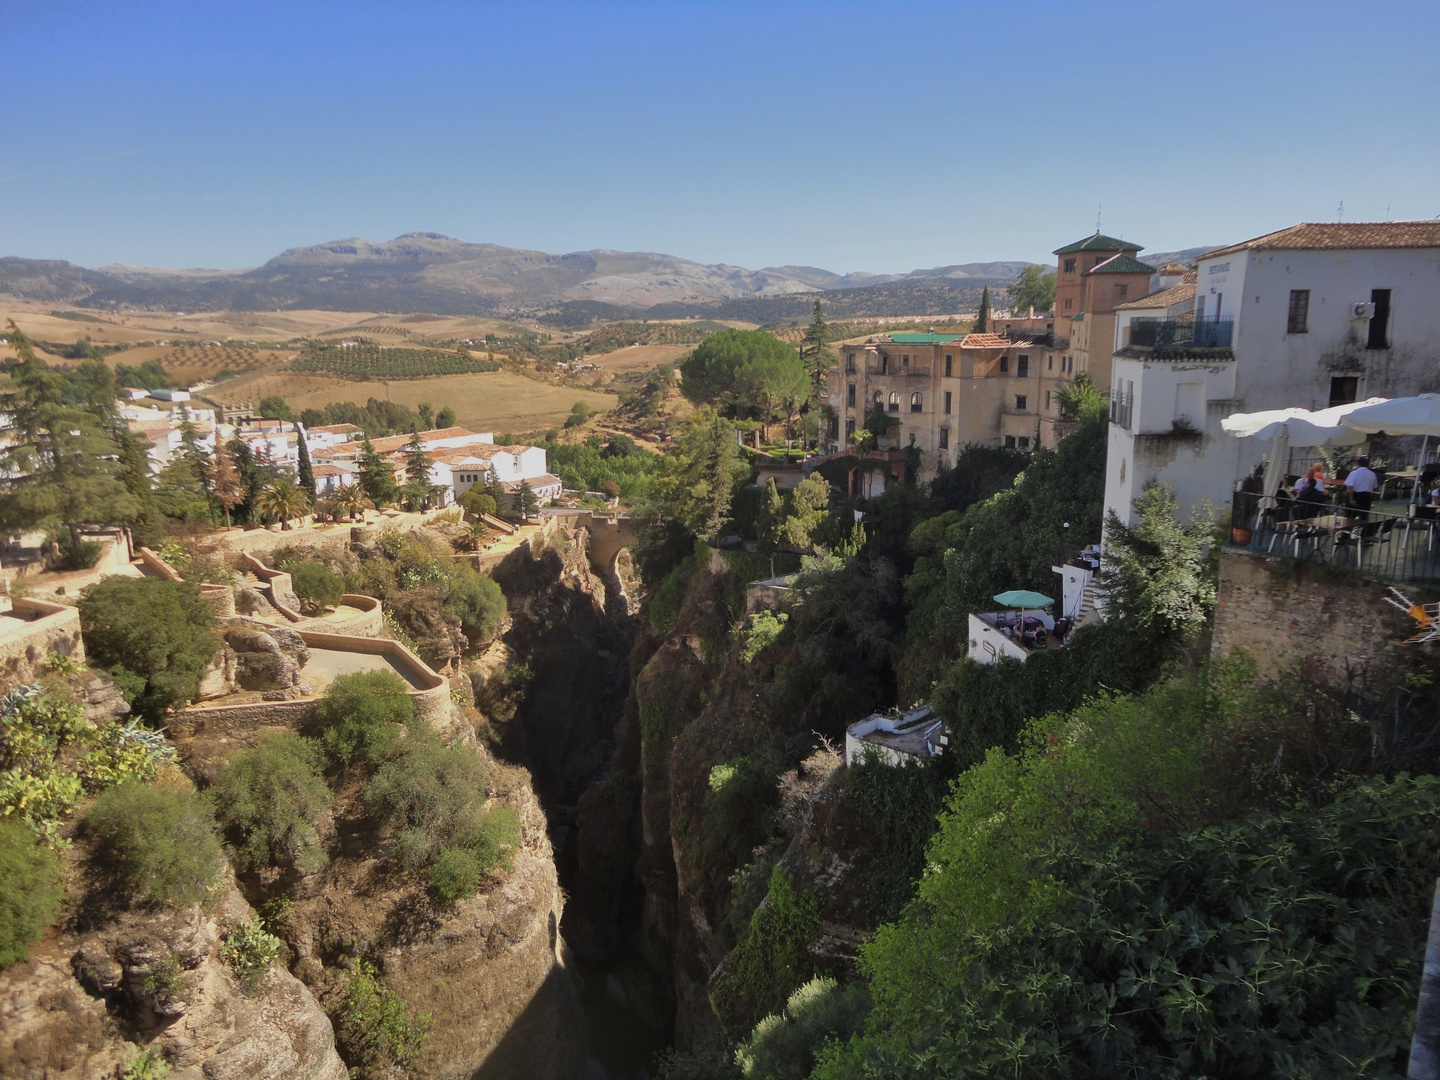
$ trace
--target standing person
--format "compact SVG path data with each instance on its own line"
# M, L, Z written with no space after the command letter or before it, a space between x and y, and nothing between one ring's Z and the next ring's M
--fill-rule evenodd
M1368 457L1359 457L1355 468L1346 476L1345 485L1350 493L1350 501L1355 510L1355 516L1362 520L1366 520L1373 501L1373 493L1380 486L1377 474L1369 468Z

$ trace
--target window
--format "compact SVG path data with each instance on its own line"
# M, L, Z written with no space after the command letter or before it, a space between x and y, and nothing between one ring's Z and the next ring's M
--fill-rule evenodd
M1072 258L1064 260L1064 272L1068 274L1076 272L1076 260Z
M849 384L847 387L847 407L853 408L856 404L856 388L855 384Z
M1344 376L1342 377L1332 377L1330 387L1329 406L1333 407L1339 405L1352 403L1358 400L1358 376Z
M1008 356L1001 355L999 362L999 370L1002 374L1008 372L1009 368L1009 360Z
M910 407L911 413L918 413L923 411L923 400L921 392L916 392L911 394Z
M881 374L888 374L888 356L881 355Z
M1287 334L1302 334L1308 332L1308 309L1310 294L1310 290L1291 290L1289 296L1289 302L1287 322Z
M1015 448L1016 444L1015 436L1004 436L1004 446L1007 448Z
M883 404L883 393L877 390L873 396L874 405L879 406Z
M1072 308L1073 301L1067 298L1064 302L1064 310L1069 312Z
M939 439L938 448L944 450L949 448L949 428L942 426L939 431Z
M902 356L902 371L905 375L909 373L910 363L910 359L908 355Z
M1389 349L1388 326L1391 304L1391 289L1376 289L1371 292L1371 301L1374 306L1374 315L1370 320L1367 347L1371 349Z
M1017 359L1016 376L1020 378L1024 378L1028 377L1029 356L1021 354Z
M899 412L899 397L898 392L893 391L889 394L888 407L889 412Z
M1195 316L1196 321L1203 321L1205 317L1206 301L1206 296L1203 294L1198 294L1196 299Z
M1114 297L1121 300L1127 296L1128 289L1128 285L1124 283L1119 283L1114 286Z
M951 414L952 410L952 391L944 391L944 413L947 415Z
M1054 358L1052 353L1047 356L1047 371L1053 371L1053 362Z
M1045 410L1049 411L1051 407L1051 390L1045 390Z
M855 418L850 417L846 419L845 429L847 442L854 434L856 427L856 423Z
M848 374L852 374L856 373L856 358L854 353L847 353L846 358L846 371Z
M1030 436L1021 436L1017 438L1018 449L1024 450L1028 450L1030 445Z
M1016 411L1026 411L1027 407L1027 399L1026 395L1015 395L1015 407Z
M953 354L946 354L945 359L945 364L944 373L945 377L952 377L952 372Z

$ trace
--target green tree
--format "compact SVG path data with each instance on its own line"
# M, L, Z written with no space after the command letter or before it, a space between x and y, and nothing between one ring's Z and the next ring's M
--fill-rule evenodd
M758 542L758 551L769 558L770 575L771 581L775 577L774 554L785 538L785 526L784 501L778 490L775 479L771 476L767 481L756 517L756 534Z
M294 422L297 418L283 397L275 394L262 397L257 407L259 417Z
M725 415L740 419L755 418L766 424L792 415L810 395L811 385L797 349L762 331L727 330L710 336L681 364L682 390L687 398L697 404L710 404Z
M4 448L0 450L0 526L12 532L65 528L69 534L71 550L81 551L80 527L86 524L114 525L134 520L143 507L125 484L126 469L118 459L121 448L94 411L66 403L67 380L50 370L35 354L30 341L11 320L7 332L18 359L11 371L10 389L0 403L10 420Z
M1172 489L1152 481L1133 502L1138 519L1134 526L1126 525L1111 511L1106 522L1106 553L1100 580L1109 615L1128 621L1147 632L1188 637L1198 631L1213 608L1217 591L1207 568L1207 554L1214 539L1214 515L1207 505L1195 509L1192 525L1182 525L1177 516L1178 505Z
M1040 265L1031 265L1023 268L1015 281L1006 288L1013 309L1018 313L1033 310L1036 314L1043 315L1053 310L1056 290L1056 275Z
M434 464L427 454L417 432L413 431L405 453L405 469L406 479L401 489L406 506L415 511L423 510L427 501L440 489L431 482L431 471Z
M974 333L982 333L987 332L990 315L990 298L988 285L983 287L981 299L973 329Z
M331 497L334 506L349 516L352 522L362 518L365 510L373 507L362 486L358 483L348 483L340 486Z
M788 498L789 507L784 523L784 542L795 548L806 549L813 544L816 532L829 517L830 487L827 481L818 474L812 474L793 489Z
M322 774L323 755L317 743L288 730L263 733L256 746L227 760L212 790L219 821L228 832L241 869L290 864L305 872L316 869L325 862L317 827L332 798Z
M654 502L648 516L672 519L700 539L708 541L719 535L729 518L735 489L749 475L750 469L741 456L733 426L709 406L701 406L688 418L655 483Z
M495 499L482 487L472 486L463 493L457 501L467 512L477 517L483 514L494 514L497 508Z
M800 351L804 367L811 380L813 393L818 395L823 388L829 371L837 360L828 347L831 336L831 329L825 318L823 303L817 298L813 304L812 319L803 336Z
M312 500L305 492L292 481L282 477L265 486L258 495L256 501L256 509L262 515L275 518L281 525L282 531L291 528L289 523L291 518L302 517L310 507Z
M589 420L591 410L584 402L576 402L572 408L563 425L567 428L582 426Z
M436 428L443 430L456 426L457 418L454 409L449 406L445 406L440 409L435 418L435 422Z
M297 477L298 485L308 497L313 498L316 494L316 488L314 472L306 441L304 430L297 423L296 427L298 460L297 465Z
M533 517L539 509L539 502L533 490L528 483L528 481L522 480L517 493L517 501L518 507L523 517L528 518Z
M161 512L157 504L149 461L132 434L121 428L117 428L116 435L120 473L126 488L135 500L137 508L133 521L137 542L153 547L152 541L158 542L152 533L160 524Z
M360 486L374 506L379 507L393 503L399 495L399 490L395 480L395 469L375 450L367 434L362 445L358 477Z
M433 406L429 403L420 403L417 407L417 412L419 416L421 424L423 430L435 430L435 411Z
M1092 381L1088 372L1081 372L1071 381L1061 386L1056 393L1060 420L1071 421L1104 418L1107 408L1106 396Z
M82 590L78 606L86 656L92 664L110 672L138 715L158 721L167 708L189 702L198 691L200 680L221 644L211 632L215 618L193 583L117 576L108 576Z
M65 894L55 853L44 845L34 831L14 818L0 818L0 878L6 885L0 892L0 972L26 957L29 945L40 938L46 928L54 922L59 912Z

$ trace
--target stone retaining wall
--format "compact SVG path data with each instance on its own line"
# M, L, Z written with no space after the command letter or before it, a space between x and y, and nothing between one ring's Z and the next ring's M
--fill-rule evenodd
M3 623L16 623L14 629L6 627L6 632L0 635L0 688L7 689L33 682L44 673L44 662L52 652L83 662L85 658L78 609L63 604L28 598L15 598L11 609L29 620L23 623L11 618L3 618Z
M358 614L342 619L323 618L306 620L302 633L308 628L327 633L371 638L380 637L385 629L383 609L379 599L361 594L343 594L340 601L344 605L358 609Z
M1219 585L1211 654L1221 658L1240 647L1255 659L1262 678L1303 663L1307 671L1343 681L1349 669L1387 665L1402 658L1404 651L1421 647L1402 643L1419 628L1405 613L1386 603L1387 585L1361 576L1283 557L1227 547L1221 552ZM1433 590L1406 585L1399 588L1418 604L1437 601Z
M138 550L140 560L150 569L163 579L178 582L183 580L182 575L154 551L147 547L142 546Z
M264 728L278 727L299 728L314 714L319 698L286 701L263 701L232 705L192 706L176 717L171 727L177 738L218 737L250 741ZM394 666L404 669L422 687L409 691L418 717L444 732L451 724L449 682L398 642L388 639L302 630L297 631L308 647L386 656Z

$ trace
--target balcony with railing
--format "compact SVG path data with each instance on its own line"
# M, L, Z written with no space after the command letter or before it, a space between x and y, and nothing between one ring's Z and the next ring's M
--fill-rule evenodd
M1167 348L1177 346L1196 348L1227 348L1232 347L1234 320L1197 320L1192 319L1168 320L1136 318L1128 325L1126 346L1147 348Z
M1440 584L1440 507L1409 506L1404 514L1372 509L1362 513L1337 505L1305 503L1289 499L1267 500L1257 494L1238 491L1234 496L1230 545L1313 563L1383 581Z

